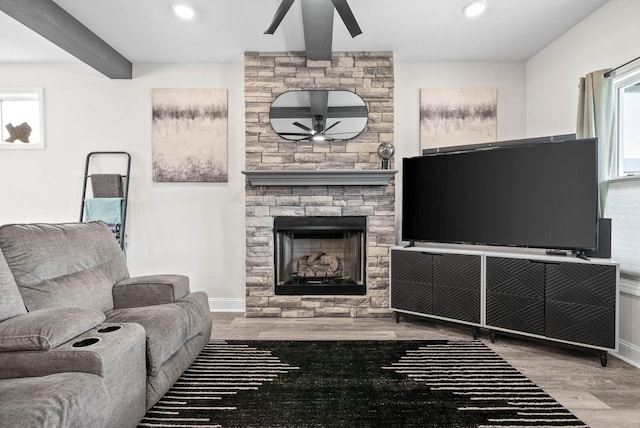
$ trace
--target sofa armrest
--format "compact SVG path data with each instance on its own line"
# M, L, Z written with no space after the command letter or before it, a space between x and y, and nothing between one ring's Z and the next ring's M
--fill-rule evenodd
M188 276L180 275L165 274L163 275L152 275L135 277L123 280L114 285L113 290L114 309L119 309L172 303L184 297L190 293L189 280Z
M105 315L97 310L81 308L51 308L29 312L0 322L0 351L4 352L11 351L49 351L90 330L105 321Z
M133 323L103 323L53 349L42 351L14 351L0 352L0 379L46 376L51 374L69 372L81 372L94 374L103 377L110 391L122 391L114 396L127 395L132 382L142 385L142 396L144 400L144 387L146 375L145 339L145 330L141 325Z

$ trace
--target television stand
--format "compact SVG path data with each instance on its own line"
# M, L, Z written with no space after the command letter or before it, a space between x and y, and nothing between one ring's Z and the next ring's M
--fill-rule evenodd
M405 247L397 246L390 248L390 307L399 321L400 314L414 315L471 326L476 338L481 328L488 330L493 341L497 333L513 334L592 349L600 352L600 361L603 367L607 364L607 351L618 351L619 266L616 262L606 259L586 260L582 258L540 254L530 254L511 250L491 251L466 247L441 246L435 245Z

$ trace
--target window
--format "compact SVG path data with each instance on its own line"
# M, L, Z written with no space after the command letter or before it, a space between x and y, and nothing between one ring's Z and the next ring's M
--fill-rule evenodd
M634 174L640 174L640 119L640 77L640 70L626 73L616 79L614 84L616 89L617 99L618 139L619 162L618 167L618 176L624 176Z
M640 280L640 119L640 63L633 68L623 73L617 72L614 83L616 91L616 117L618 126L617 145L619 159L616 177L609 182L605 211L605 216L612 219L612 258L620 263L621 275L632 280Z
M31 148L44 148L44 135L42 127L42 89L39 88L5 89L0 88L0 148L14 149Z

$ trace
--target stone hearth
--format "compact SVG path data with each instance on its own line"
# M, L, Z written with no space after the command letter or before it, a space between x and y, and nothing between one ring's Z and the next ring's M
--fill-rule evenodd
M395 180L391 179L380 184L354 184L337 182L328 184L287 184L285 179L271 185L253 185L249 179L246 185L246 316L251 317L305 317L328 316L358 317L389 316L389 249L395 242ZM393 142L394 102L393 56L387 52L334 53L332 61L307 61L303 52L271 53L245 53L246 171L332 170L363 171L380 170L380 161L376 152L381 142ZM274 243L273 219L280 216L366 216L366 295L350 295L321 296L307 295L285 296L275 294ZM296 142L282 139L271 129L268 114L271 101L287 90L314 90L318 89L349 90L363 97L369 111L367 126L357 138L348 141Z

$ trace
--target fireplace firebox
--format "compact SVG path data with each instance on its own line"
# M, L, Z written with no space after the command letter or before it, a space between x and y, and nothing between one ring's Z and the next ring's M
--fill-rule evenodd
M366 295L366 217L306 217L274 217L275 269L275 295Z

